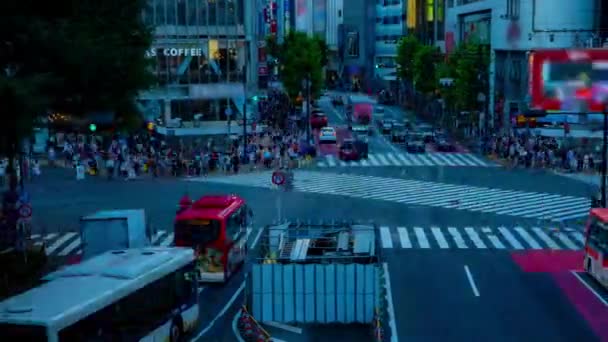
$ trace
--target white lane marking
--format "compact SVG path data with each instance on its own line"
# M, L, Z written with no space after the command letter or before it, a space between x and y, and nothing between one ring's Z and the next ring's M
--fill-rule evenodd
M203 336L211 329L218 319L222 317L233 304L241 293L244 291L246 283L244 280L243 282L237 290L226 304L222 309L207 326L203 329L201 331L195 338L194 336L194 340L198 340Z
M498 227L499 232L501 233L513 248L517 250L521 250L524 249L524 248L518 240L510 233L506 227Z
M61 256L65 256L71 253L79 247L81 246L81 240L82 239L78 238L73 241L61 251L58 255Z
M420 247L421 248L425 249L429 249L430 245L427 239L423 229L422 227L414 227L415 234Z
M232 321L232 331L234 335L237 340L237 342L246 342L241 336L241 335L238 329L238 319L239 321L241 311L239 310L238 310L235 315Z
M278 322L270 321L268 322L264 322L266 325L280 329L291 332L297 334L302 334L303 329Z
M383 263L384 276L385 282L386 297L387 303L387 309L389 321L389 326L391 330L391 342L398 342L397 326L396 321L392 294L391 285L390 275L387 263Z
M393 245L389 228L384 226L380 227L380 231L382 247L385 248L393 248Z
M163 247L167 247L172 243L174 238L174 234L173 233L169 233L167 236L159 245Z
M39 246L43 244L44 242L45 241L53 239L57 236L58 236L58 233L48 233L43 239L43 241L38 241L34 243L35 246Z
M78 234L72 232L71 233L67 233L62 237L54 242L51 246L48 247L46 251L47 255L51 254L65 243L73 238Z
M588 285L586 281L585 281L580 277L576 271L571 271L571 272L586 288L590 291L606 306L608 306L608 302L594 289L589 285Z
M480 294L472 275L467 265L465 265L464 268L466 275L472 290L475 297L480 297Z
M584 240L584 236L579 232L575 232L571 234L572 237L581 244L584 245L585 241Z
M456 244L459 249L466 249L468 248L465 241L456 227L448 227L447 229L449 234L451 235Z
M431 230L438 244L441 249L448 249L449 245L446 240L445 237L441 231L442 230L438 227L431 227Z
M513 229L524 239L524 241L533 249L542 249L542 247L537 242L523 227L518 226Z
M557 244L557 243L550 238L549 237L541 228L537 227L533 227L532 229L537 236L549 247L552 249L558 250L561 249Z
M465 227L465 231L467 235L471 240L477 249L486 249L487 247L483 241L473 227Z
M159 244L161 239L166 233L166 231L162 230L155 232L155 235L152 240L151 244L154 246L158 245Z
M401 246L403 249L409 248L407 249L412 248L412 244L409 238L409 236L406 228L404 227L397 227L397 230L399 235Z

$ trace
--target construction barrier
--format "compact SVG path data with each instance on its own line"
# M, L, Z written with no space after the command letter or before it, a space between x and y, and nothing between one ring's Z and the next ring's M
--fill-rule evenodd
M247 342L270 342L271 340L270 334L263 328L247 310L246 306L243 306L241 309L237 327L242 338Z

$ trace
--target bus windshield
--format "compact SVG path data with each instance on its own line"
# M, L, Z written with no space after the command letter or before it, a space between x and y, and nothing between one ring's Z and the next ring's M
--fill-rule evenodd
M596 220L594 220L589 227L588 236L588 242L591 247L598 250L604 252L608 251L608 227L600 222Z
M28 341L35 342L40 341L42 342L47 340L46 328L41 326L33 325L18 325L12 324L0 323L0 336L3 336L3 339L7 341Z
M195 220L179 221L175 223L175 245L182 247L186 246L191 247L198 245L206 245L218 239L221 231L221 222L217 220L199 219Z

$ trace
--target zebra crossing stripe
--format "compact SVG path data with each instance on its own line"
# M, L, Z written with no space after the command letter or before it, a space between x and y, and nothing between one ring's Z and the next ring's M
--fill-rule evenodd
M393 245L390 231L388 227L380 227L381 242L383 247L386 248L393 248Z
M166 247L170 246L173 241L174 237L174 235L173 233L169 233L166 238L161 242L160 242L159 246Z
M433 233L434 237L438 244L441 249L448 249L449 245L439 227L431 227L432 235Z
M346 162L338 159L333 155L325 155L315 164L319 167L334 167L338 166L347 167L392 166L431 166L484 167L494 167L498 166L496 163L483 161L478 157L471 153L446 153L434 152L423 154L397 153L389 152L385 153L369 154L367 159Z
M499 227L498 230L505 238L514 249L520 250L524 249L523 245L508 231L506 227Z
M565 234L561 232L557 232L556 234L558 239L569 249L576 249L578 248Z
M51 254L55 252L55 250L56 250L68 241L69 241L77 235L76 233L70 232L71 233L67 233L57 240L50 246L46 249L47 254Z
M514 228L514 229L525 241L532 249L536 249L538 250L542 249L542 248L532 236L522 227L519 226Z
M454 241L459 249L464 249L468 248L465 241L460 233L456 228L457 227L448 227L448 232L452 237Z
M548 246L552 249L557 250L561 249L541 228L537 227L533 227L532 229L535 234Z
M397 227L397 229L399 236L402 249L403 248L411 248L413 247L411 242L406 228L404 227Z
M465 227L465 231L467 234L471 239L476 248L481 249L486 249L487 247L479 235L474 229L473 227Z
M490 241L494 247L494 248L499 249L504 249L506 248L504 244L500 241L498 237L492 233L489 233L487 236ZM487 231L491 231L489 227L483 227L487 229Z
M66 256L72 253L81 246L82 243L80 238L78 238L73 241L58 254L60 256Z
M578 242L583 245L585 244L585 240L582 234L578 232L574 232L573 234L572 232L572 237Z
M425 249L429 249L430 245L422 227L414 227L414 231L416 236L416 238L420 247L421 248Z

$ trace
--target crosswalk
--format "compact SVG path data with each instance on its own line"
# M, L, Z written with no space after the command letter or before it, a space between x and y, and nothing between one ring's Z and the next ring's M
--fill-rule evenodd
M448 166L453 167L457 166L464 167L498 167L498 164L490 161L486 161L472 153L429 153L421 154L399 153L380 153L378 154L369 154L367 159L363 159L356 161L343 161L332 155L323 156L318 158L316 163L317 167L375 167L398 166Z
M30 238L35 245L40 245L44 244L47 256L53 256L64 257L81 254L83 245L79 233L75 232L60 232L62 233L34 234ZM167 247L173 245L174 236L172 231L160 230L152 235L151 242L152 246ZM247 228L247 236L249 237L252 231L252 228Z
M587 216L591 201L587 198L545 193L510 190L404 179L359 175L297 170L294 175L293 191L344 196L356 198L379 200L412 205L416 205L520 217L531 219L539 219L558 222ZM185 180L193 182L210 182L267 188L272 188L271 172L262 172L215 178L196 177Z
M583 248L584 242L584 235L576 229L565 228L560 230L547 229L539 227L525 227L521 226L509 227L446 227L432 226L428 227L406 226L393 227L385 226L380 226L378 235L382 249L473 249L506 250L579 250Z

